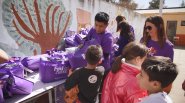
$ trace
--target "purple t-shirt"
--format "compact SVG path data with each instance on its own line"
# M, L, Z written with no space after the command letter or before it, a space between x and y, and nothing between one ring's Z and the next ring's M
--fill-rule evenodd
M96 38L98 38L99 39L101 44L100 44L103 50L103 53L111 53L111 51L113 44L113 38L111 33L106 29L104 33L100 34L97 33L95 29L95 27L92 27L87 36L89 39Z
M100 42L100 44L103 50L103 53L107 53L111 53L111 52L113 45L113 37L111 33L106 29L104 33L98 34L95 29L95 27L92 27L87 36L89 39L96 38L98 38ZM101 67L102 66L106 69L104 70L110 69L110 54L109 55L109 56L106 60L101 63Z
M147 45L149 53L149 57L154 56L161 56L168 57L173 61L174 52L173 48L173 44L168 40L165 39L164 46L162 49L160 49L157 41L154 41L150 39L149 40Z

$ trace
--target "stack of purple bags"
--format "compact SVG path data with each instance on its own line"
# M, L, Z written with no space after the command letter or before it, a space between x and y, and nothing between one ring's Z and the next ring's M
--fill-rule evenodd
M65 42L69 45L71 46L69 47L75 47L79 45L81 43L82 39L86 37L89 31L89 29L84 29L80 32L82 33L76 34L75 35L75 31L68 30L66 33L66 37L67 37L65 40Z
M4 101L4 97L5 99L7 98L11 98L12 96L12 94L30 94L32 91L34 83L25 79L24 78L24 68L22 64L21 63L21 58L19 57L12 57L9 61L4 63L0 65L0 80L3 85L4 83L3 88L0 89L0 103L3 103Z

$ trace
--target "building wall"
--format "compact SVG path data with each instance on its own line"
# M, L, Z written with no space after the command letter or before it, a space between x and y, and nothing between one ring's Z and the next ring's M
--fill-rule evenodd
M56 47L60 41L63 41L63 37L65 37L66 30L72 30L78 32L80 27L84 27L91 28L94 24L94 17L98 12L102 11L108 13L110 17L109 25L108 27L109 31L114 32L116 31L116 27L117 25L115 19L117 15L121 14L125 16L127 20L134 28L136 36L136 40L139 41L142 36L143 27L146 16L142 15L118 6L103 1L97 0L0 0L0 32L1 30L0 39L0 48L4 50L10 57L14 56L18 56L22 57L41 54L50 49Z
M177 37L179 37L179 45L185 45L185 26L181 26L181 22L182 20L185 21L185 14L180 15L176 14L172 14L174 15L163 15L162 17L164 18L165 26L166 28L167 22L168 21L177 21L176 38ZM177 42L176 44L178 44Z

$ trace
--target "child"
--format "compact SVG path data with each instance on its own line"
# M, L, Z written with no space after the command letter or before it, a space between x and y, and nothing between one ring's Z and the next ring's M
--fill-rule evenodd
M109 15L107 13L103 12L100 12L96 14L95 18L95 22L94 27L91 28L86 38L90 39L97 38L100 42L100 44L103 50L103 54L105 59L105 61L101 64L105 69L106 70L110 69L110 60L109 55L111 52L111 50L113 46L113 38L111 33L106 29L109 24L108 22L109 20ZM81 47L81 46L82 45L78 46Z
M127 22L125 16L121 15L119 15L116 17L117 25L117 31L116 29L117 33L119 30L118 26L120 22L124 21ZM129 27L133 35L135 41L135 36L134 29L130 24Z
M78 99L81 103L98 103L98 92L100 85L101 82L103 77L104 72L104 68L101 66L97 67L98 63L101 63L101 58L103 54L102 50L100 45L91 45L93 46L89 46L86 52L85 57L87 62L87 66L85 67L79 68L74 71L67 79L65 83L65 88L68 92L69 91L75 87L77 85L78 85L79 91L78 95L77 93Z
M112 69L107 76L104 82L103 87L101 99L101 103L137 103L139 102L139 98L143 98L143 97L147 96L147 91L143 90L141 90L137 82L137 80L136 75L139 74L141 65L143 61L147 58L148 54L148 49L146 46L139 43L134 42L130 42L132 43L127 44L124 49L122 55L117 57L112 67ZM125 62L124 60L125 57Z
M100 12L96 14L95 18L95 22L94 27L91 28L87 36L88 39L96 38L99 39L101 47L102 47L103 51L103 55L105 60L101 62L103 63L99 64L105 68L105 72L103 77L102 82L100 86L100 91L99 89L100 96L99 96L101 99L101 93L103 85L104 80L107 75L109 72L111 67L110 66L110 55L109 55L111 52L113 45L113 38L111 33L106 29L109 24L108 21L109 23L109 15L107 13L103 12ZM81 46L82 45L78 46L81 47Z
M124 21L123 21L119 23L118 28L121 32L120 31L120 36L118 40L118 43L116 43L120 46L119 47L118 51L115 51L115 55L118 56L122 55L123 50L126 45L130 42L134 41L134 39L133 35L131 31L128 23Z
M164 91L163 93L163 89L170 85L175 79L177 77L178 73L177 67L176 64L173 63L170 58L166 57L158 56L152 56L154 57L147 58L143 63L141 67L141 70L139 74L137 75L138 83L141 89L149 91L148 92L148 97L142 99L140 103L172 103L172 101Z

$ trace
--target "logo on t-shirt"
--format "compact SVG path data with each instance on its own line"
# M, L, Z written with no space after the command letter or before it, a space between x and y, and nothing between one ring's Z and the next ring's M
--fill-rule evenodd
M91 75L90 77L89 75L88 81L91 83L96 83L97 79L97 76L95 75Z
M156 55L157 50L154 49L154 47L150 47L152 48L148 48L149 54L150 56L154 56L155 53Z

